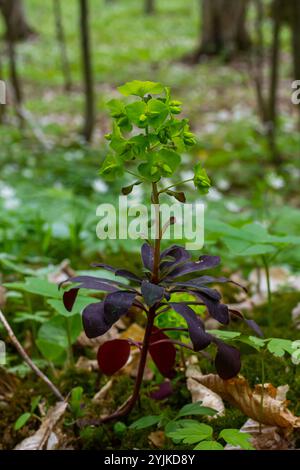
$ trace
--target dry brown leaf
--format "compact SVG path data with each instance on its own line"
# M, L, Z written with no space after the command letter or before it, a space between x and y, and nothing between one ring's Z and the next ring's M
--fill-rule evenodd
M138 342L143 341L144 333L145 330L140 326L136 323L132 323L127 330L123 332L120 334L120 338L125 339L129 338L133 340Z
M91 360L84 356L80 356L77 361L75 366L77 369L85 371L90 372L94 370L98 370L99 369L97 360Z
M193 403L201 401L203 406L211 408L217 411L215 415L211 417L212 419L224 415L225 409L223 401L221 397L216 393L202 384L196 379L200 379L203 375L199 367L199 366L192 364L187 366L186 371L187 387L191 394Z
M149 443L153 445L157 448L163 448L165 443L165 433L162 431L154 431L156 432L151 432L148 437Z
M0 367L0 401L8 401L11 399L15 392L18 386L20 386L20 380L14 375L5 370L3 367Z
M256 450L287 450L293 447L293 442L291 436L291 431L287 428L280 428L276 426L265 425L261 425L257 422L249 418L239 431L250 434L252 436L250 440L251 443ZM241 448L239 447L232 446L228 444L225 446L225 450L236 450Z
M35 434L27 438L22 441L16 446L14 450L53 450L58 447L59 441L58 436L54 433L54 429L58 424L59 420L61 419L65 412L67 407L67 402L58 402L54 407L50 408L39 429Z
M258 385L252 390L246 379L241 376L226 381L221 379L218 375L213 374L209 374L201 377L197 377L195 380L204 385L241 410L247 416L255 421L268 425L275 426L282 428L300 428L300 417L296 417L287 407L286 401L277 399L277 389L271 384L265 384L263 396L263 406L261 406L262 398L262 386Z
M65 281L69 278L75 276L75 271L71 268L70 263L70 261L66 259L62 261L60 265L57 267L57 271L53 272L48 275L48 279L50 283L51 282L58 284Z

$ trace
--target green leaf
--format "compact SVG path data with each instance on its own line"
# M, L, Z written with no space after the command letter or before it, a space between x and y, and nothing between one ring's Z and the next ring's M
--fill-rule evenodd
M76 315L69 318L68 320L64 317L57 315L41 326L38 332L36 343L39 349L45 358L51 361L59 360L66 355L66 353L68 346L68 337L66 327L67 326L66 322L68 321L70 330L71 342L74 343L82 330L82 323L80 315Z
M14 425L14 430L17 431L23 427L31 417L31 413L27 412L23 414L22 414L17 420Z
M112 117L115 118L119 118L125 115L125 107L124 103L120 100L116 99L113 99L106 103Z
M213 450L211 451L218 450L224 450L223 446L219 443L215 441L201 441L195 448L194 446L194 450Z
M101 168L99 173L108 181L112 181L122 176L124 172L123 163L117 156L111 155L107 155L107 156L102 164Z
M168 116L169 114L169 110L165 103L159 100L153 99L152 99L148 101L147 106L147 112L148 122L152 127L156 128L162 125Z
M13 289L34 294L41 295L45 297L57 298L58 300L61 296L61 292L60 294L57 284L51 283L45 279L40 279L33 277L29 277L25 279L25 282L21 283L22 282L8 283L3 285L9 289Z
M41 395L38 396L33 398L32 397L31 404L31 413L35 413L34 412L39 403L41 399Z
M62 300L51 299L47 301L48 304L61 315L65 317L72 317L72 316L80 314L86 306L90 305L92 303L96 303L100 300L94 297L90 297L78 296L73 307L71 312L68 312L65 308L63 303Z
M129 429L132 429L139 430L147 428L159 423L162 418L162 415L156 415L158 416L150 415L149 416L143 417L139 419L132 423L129 427Z
M289 340L278 338L271 338L268 343L267 348L268 349L270 353L277 357L283 357L286 351L288 354L292 354L294 350L292 344L293 342Z
M232 331L216 330L212 329L214 330L207 330L208 332L209 333L215 336L220 339L227 341L235 339L241 336L241 333L239 332Z
M130 95L136 96L143 97L147 94L160 94L164 92L164 87L159 83L148 81L141 81L136 80L129 82L117 88L119 92L126 96L132 96Z
M73 414L74 414L76 418L83 416L83 411L81 407L81 403L83 394L83 388L79 386L72 389L69 403Z
M143 128L147 125L147 118L146 114L147 110L147 106L145 102L141 101L137 101L130 104L125 107L127 115L130 121L134 123L137 126Z
M211 183L205 169L203 168L201 163L200 162L195 166L194 171L194 184L201 194L206 194L208 193L211 186Z
M201 406L201 402L196 402L198 403L194 403L188 404L182 407L177 416L177 418L185 416L194 415L211 416L215 415L217 411L211 408L207 407Z
M194 423L191 423L182 427L178 427L175 431L168 433L168 437L181 441L185 444L194 444L201 441L209 439L212 437L213 431L212 427L203 423L199 423L195 420Z
M250 442L251 436L250 434L242 432L236 429L223 429L218 437L224 439L227 443L235 447L238 446L245 450L254 450L254 448Z
M171 150L163 149L158 152L154 152L149 155L148 163L143 163L139 165L138 169L141 175L148 179L152 181L158 181L162 177L168 177L172 176L181 162L181 158L179 154Z

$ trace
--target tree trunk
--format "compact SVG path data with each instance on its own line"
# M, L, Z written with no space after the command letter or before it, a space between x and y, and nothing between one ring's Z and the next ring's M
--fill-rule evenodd
M26 16L24 7L23 0L0 0L0 10L4 18L6 29L6 38L9 34L11 41L20 41L25 40L29 38L35 34L33 30L29 25Z
M155 12L155 0L145 0L145 13L148 14L154 14Z
M295 80L300 80L300 0L292 0L292 40L293 52L294 68Z
M247 30L246 24L247 8L250 0L202 0L202 33L200 39L200 45L193 57L195 62L203 55L218 55L222 54L228 57L230 57L239 52L247 50L250 46L250 39Z
M94 92L93 77L91 59L90 39L89 32L89 17L88 0L80 0L80 20L81 42L82 56L83 74L85 97L85 114L84 125L82 133L87 142L91 142L95 122L94 101Z
M60 50L61 58L61 63L64 80L64 88L66 92L70 91L72 87L71 74L69 62L67 52L65 36L63 25L61 7L61 0L53 0L53 4L55 21L56 30L58 45Z

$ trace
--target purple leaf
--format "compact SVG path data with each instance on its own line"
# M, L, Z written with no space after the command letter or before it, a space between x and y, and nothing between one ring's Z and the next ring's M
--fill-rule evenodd
M196 315L196 314L189 306L182 302L178 303L173 303L169 303L173 309L184 318L188 325L189 333L195 351L199 351L204 349L211 343L212 337L211 335L205 332L204 324L200 317Z
M221 277L206 276L202 276L200 277L194 278L189 281L180 282L175 284L175 285L186 286L194 285L192 286L202 287L208 284L215 283L223 283L230 282L229 278Z
M67 311L71 312L74 304L76 300L78 294L79 288L73 288L68 291L65 291L63 295L63 302L65 307Z
M152 246L147 243L144 243L141 250L141 255L144 267L150 271L152 272L153 268L154 258L154 251Z
M95 267L99 267L114 273L117 276L124 277L126 278L140 283L141 281L141 279L133 273L127 270L122 269L118 268L115 268L109 265L102 263L92 263L92 266Z
M86 334L90 339L105 334L120 317L128 312L134 301L136 294L131 292L121 291L117 291L107 295L107 296L103 302L95 303L88 305L83 311L83 326Z
M145 301L146 304L150 307L151 307L162 299L164 295L165 289L162 287L158 285L152 283L148 281L143 281L142 284L141 288L141 292Z
M150 395L151 398L157 400L162 400L167 398L173 393L172 384L168 379L160 384L157 390L153 391Z
M169 248L165 250L161 253L160 259L161 259L160 269L163 270L170 267L175 266L186 261L190 259L190 255L183 247L176 245L174 245ZM174 262L173 260L169 261L164 261L165 257L170 257L174 259Z
M187 287L191 289L193 289L197 292L203 293L212 299L218 301L221 299L221 295L217 290L208 288L209 287L201 286L197 285L192 282L194 281L186 281L188 282L180 283L176 283L173 285L180 287Z
M130 346L127 340L121 339L116 339L114 340L108 341L99 347L97 358L100 370L107 375L112 375L120 369L127 363L130 353Z
M230 319L229 317L229 313L227 305L220 303L219 300L212 299L211 297L207 296L207 294L198 291L194 294L201 299L206 306L210 315L222 324L226 325L228 324Z
M105 312L109 313L113 317L119 318L123 315L126 314L132 305L137 294L131 292L125 291L117 291L107 295L104 301L105 307Z
M168 274L168 278L173 278L180 277L193 272L196 272L216 267L220 264L220 257L206 255L199 258L199 261L195 262L188 262L174 269Z
M236 376L239 372L241 368L241 363L240 354L239 350L233 347L226 344L219 340L214 340L218 348L218 351L215 358L215 366L219 376L224 380L230 379Z
M260 337L264 337L262 331L255 321L251 319L244 319L244 320L251 329Z
M82 319L84 331L88 338L94 338L102 335L106 333L117 320L109 317L105 312L104 307L104 302L100 302L98 303L94 303L89 305L83 310Z
M102 291L109 292L113 292L119 289L113 285L116 284L123 287L129 288L126 284L118 283L118 281L112 281L107 279L99 278L91 276L77 276L68 279L61 284L65 284L67 282L75 283L79 283L78 289L82 288Z
M124 277L135 282L136 282L140 284L142 280L137 276L133 273L127 270L121 269L119 269L115 271L115 275L117 276Z

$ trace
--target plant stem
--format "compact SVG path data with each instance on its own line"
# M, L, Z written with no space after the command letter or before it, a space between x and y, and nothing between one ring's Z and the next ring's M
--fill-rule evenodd
M108 416L103 417L100 421L99 424L103 423L126 416L132 410L136 403L139 397L140 388L142 383L148 352L152 330L155 317L155 309L150 309L142 347L139 364L138 371L136 379L133 393L129 400L123 405L114 413Z
M156 233L155 236L154 259L153 265L152 282L157 284L159 280L159 275L160 253L160 246L162 234L161 229L161 220L159 204L159 194L157 186L157 183L152 183L152 202L156 205L155 224Z
M144 373L150 342L153 327L156 314L156 307L154 306L149 309L146 328L143 341L137 375L132 396L115 412L113 414L104 417L94 424L99 424L103 423L126 416L132 410L139 398L141 385L143 380ZM151 280L154 284L159 282L160 247L162 235L161 226L161 221L159 205L159 194L157 186L157 183L152 183L152 201L157 207L155 215L155 225L156 231L154 253L154 258L152 276Z
M70 322L69 318L66 318L66 327L68 346L68 358L69 364L72 368L74 365L74 359L72 345L71 335L70 326Z
M271 290L270 273L269 264L267 259L263 254L262 258L265 270L266 280L267 284L268 302L268 306L269 316L271 315L272 311L272 294ZM270 318L268 319L269 323L270 323Z
M190 179L183 180L171 185L163 189L159 192L159 194L163 193L172 188L182 184L186 184L185 183L193 181L193 178L188 178Z

